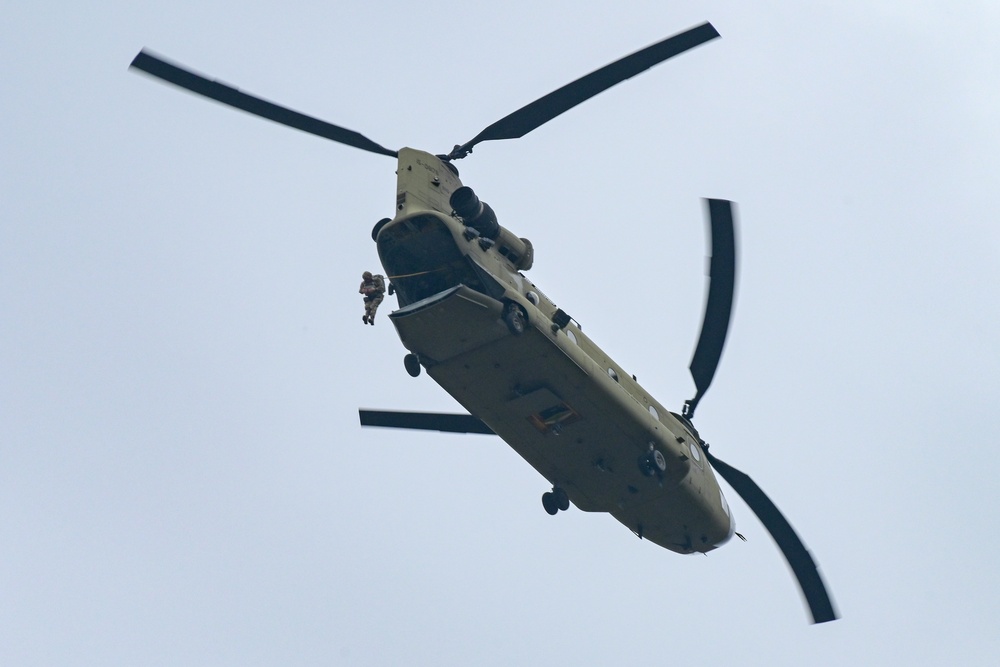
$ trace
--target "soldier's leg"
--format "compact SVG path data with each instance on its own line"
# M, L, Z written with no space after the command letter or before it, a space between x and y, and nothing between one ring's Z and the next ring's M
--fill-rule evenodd
M379 296L371 300L368 304L369 310L369 324L373 325L378 306L379 306L383 298L384 297Z

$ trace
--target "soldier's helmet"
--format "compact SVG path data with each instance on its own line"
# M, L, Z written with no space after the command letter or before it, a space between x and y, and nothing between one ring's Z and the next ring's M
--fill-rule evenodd
M365 271L362 275L363 279L366 280L370 280L374 277L370 271Z

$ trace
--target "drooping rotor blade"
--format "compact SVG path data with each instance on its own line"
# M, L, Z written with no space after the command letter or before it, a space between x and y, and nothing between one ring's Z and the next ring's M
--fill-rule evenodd
M448 158L457 159L469 154L475 145L483 141L519 138L593 96L670 58L720 36L718 31L708 22L668 38L616 61L566 85L540 98L487 127L470 141L454 150Z
M781 551L797 579L804 597L810 609L814 624L836 620L838 617L817 566L811 555L788 521L769 498L749 476L706 452L713 467L745 501L771 535Z
M162 59L143 50L133 60L130 66L176 86L247 112L305 132L374 153L395 157L397 153L378 144L358 133L289 109L243 92L238 89L208 78Z
M494 431L478 418L468 414L385 411L369 410L359 409L361 426L367 426L435 431L446 432L484 434L495 435Z
M711 238L711 253L709 285L700 337L689 367L697 389L695 397L684 404L684 416L690 420L698 403L711 384L723 351L731 317L736 277L736 253L734 219L732 202L725 200L707 199Z

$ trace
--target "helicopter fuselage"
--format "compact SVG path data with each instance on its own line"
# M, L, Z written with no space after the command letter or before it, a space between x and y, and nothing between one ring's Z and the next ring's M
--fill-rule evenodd
M439 158L419 150L399 150L396 216L377 230L378 253L401 307L389 315L405 347L416 356L429 375L475 417L479 418L582 511L608 512L639 536L678 553L707 552L729 540L735 523L696 433L687 421L663 407L583 333L579 326L520 272L531 266L532 245L501 227L487 239L453 212L449 197L463 184ZM523 326L511 326L510 312L515 311Z
M479 134L442 157L411 149L392 150L359 133L259 98L142 50L129 66L186 90L251 114L354 148L399 159L395 217L380 220L371 233L400 307L389 316L409 353L403 360L408 373L417 377L423 369L471 414L452 414L359 410L361 425L499 435L554 486L541 496L545 511L553 515L573 504L584 511L607 512L640 536L679 553L708 552L734 535L734 522L716 479L716 472L743 498L773 537L792 570L807 601L814 622L823 623L838 617L815 560L779 509L749 476L712 454L691 423L696 407L712 381L724 348L733 306L737 263L734 204L728 199L706 199L712 251L702 328L689 369L697 391L679 415L668 411L586 336L577 323L522 274L533 265L533 245L500 226L492 209L459 181L453 162L466 156L481 142L519 138L614 85L719 36L718 30L706 22L645 47L558 88L485 127Z

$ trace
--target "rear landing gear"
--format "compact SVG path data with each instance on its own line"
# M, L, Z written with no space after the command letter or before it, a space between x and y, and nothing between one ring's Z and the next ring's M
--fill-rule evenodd
M561 511L567 510L570 506L570 502L567 494L564 489L554 486L553 491L542 494L542 503L545 510L549 515L554 515Z
M542 495L542 503L545 510L549 515L555 515L559 510L554 494L550 492L547 492Z
M418 356L412 353L410 353L404 356L404 366L408 374L413 377L418 377L421 371L421 367Z

